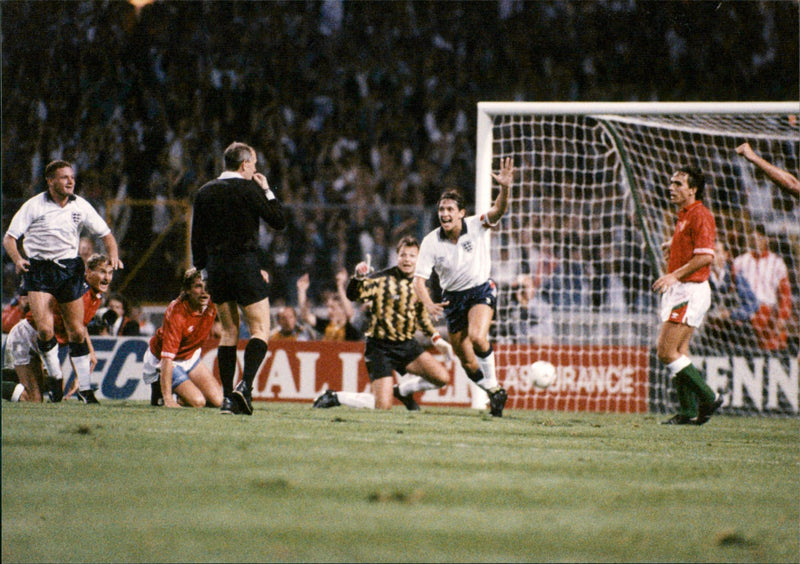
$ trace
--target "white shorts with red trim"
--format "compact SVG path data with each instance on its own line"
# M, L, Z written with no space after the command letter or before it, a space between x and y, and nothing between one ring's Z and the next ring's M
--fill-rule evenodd
M662 322L671 322L688 325L696 328L700 326L711 304L711 292L709 282L679 282L670 288L662 295L661 302L660 315Z

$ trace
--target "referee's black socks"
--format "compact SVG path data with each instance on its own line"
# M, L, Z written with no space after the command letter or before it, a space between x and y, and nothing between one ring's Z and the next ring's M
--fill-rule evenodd
M220 379L223 391L223 396L229 398L233 391L233 384L236 368L236 359L237 347L235 346L219 346L217 355L219 372Z
M243 378L248 390L250 390L259 368L268 350L268 346L266 342L260 339L253 338L248 341L245 350L244 357Z

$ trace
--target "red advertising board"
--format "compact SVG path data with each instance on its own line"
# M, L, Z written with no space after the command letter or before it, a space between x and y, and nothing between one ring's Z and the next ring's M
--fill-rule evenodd
M507 408L610 412L647 412L648 386L648 351L646 347L616 347L496 345L498 377L509 393ZM363 358L364 344L359 342L311 342L273 341L254 385L253 399L264 401L288 401L309 402L326 389L364 392L371 390ZM430 405L470 406L472 386L458 363L444 358L432 351L451 371L451 384L441 390L433 390L421 395L419 403ZM547 390L537 390L528 383L526 375L530 360L548 360L557 367L557 380ZM213 365L216 374L216 342L208 342L204 348L204 361ZM239 373L242 365L245 341L239 343Z

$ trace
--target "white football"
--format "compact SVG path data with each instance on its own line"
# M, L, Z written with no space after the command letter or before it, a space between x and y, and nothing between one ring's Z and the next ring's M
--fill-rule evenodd
M531 364L530 369L530 378L531 384L535 387L544 389L550 386L556 379L556 369L554 365L546 361L540 360Z

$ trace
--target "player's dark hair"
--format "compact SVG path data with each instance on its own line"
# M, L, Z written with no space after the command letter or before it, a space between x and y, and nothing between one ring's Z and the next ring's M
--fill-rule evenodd
M55 160L46 165L45 169L44 174L46 178L51 178L55 177L55 174L58 169L69 167L72 168L71 163L63 160Z
M465 201L463 196L458 190L450 189L442 193L437 202L437 208L443 200L451 200L455 201L459 210L465 209Z
M99 267L110 263L110 259L107 255L100 253L93 253L89 258L86 263L86 265L89 270L93 270Z
M197 278L202 278L202 272L195 267L191 267L186 270L182 278L181 285L181 291L185 293L190 291Z
M686 165L678 169L678 172L686 173L688 186L696 188L695 199L699 200L703 197L706 178L702 170L697 167L689 165Z
M396 248L398 255L403 247L414 247L419 248L420 246L419 241L415 237L411 236L404 236L398 241Z
M224 150L224 162L225 170L230 171L237 171L242 163L248 161L253 157L255 152L252 147L244 143L238 142L233 142Z

